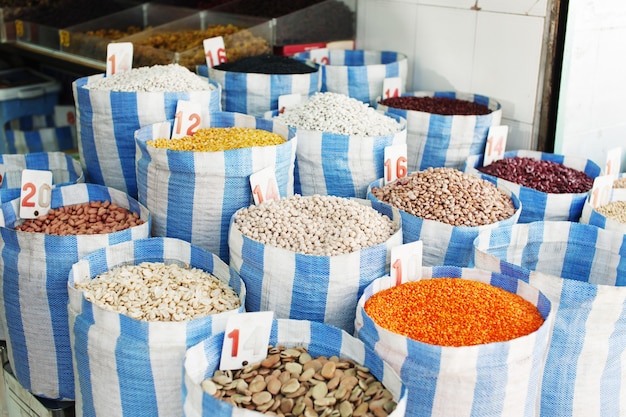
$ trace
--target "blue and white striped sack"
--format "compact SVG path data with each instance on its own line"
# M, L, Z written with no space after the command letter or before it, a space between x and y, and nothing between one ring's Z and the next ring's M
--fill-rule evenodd
M476 239L474 261L476 268L501 272L524 280L540 290L551 300L556 316L542 384L541 416L600 416L609 417L621 415L626 407L626 342L626 235L575 222L548 221L521 224L486 232Z
M228 232L231 216L239 209L254 204L249 178L251 174L268 167L274 167L280 197L292 196L294 192L294 167L297 143L295 132L282 123L234 112L216 112L202 119L200 127L245 127L264 130L278 134L287 139L285 143L273 146L259 146L214 152L175 151L148 146L146 142L160 135L160 123L136 131L137 155L137 180L139 199L150 211L153 217L153 235L179 238L202 247L219 256L228 263Z
M362 292L369 283L389 271L389 252L391 248L402 244L402 228L401 219L397 210L390 217L396 225L396 232L384 243L345 254L333 256L321 256L298 253L282 248L263 244L246 236L231 222L229 235L230 263L241 276L246 285L247 291L246 311L274 311L276 318L306 320L320 322L341 328L352 335L356 305Z
M353 50L328 49L328 62L321 63L322 81L321 92L330 92L341 93L375 107L377 98L383 96L383 84L385 79L399 77L401 81L401 91L405 91L408 71L408 58L405 54L393 51ZM295 58L303 60L311 60L311 51L296 53Z
M96 201L109 201L138 214L145 223L125 230L104 234L63 236L19 231L13 228L21 222L19 215L20 198L1 205L0 224L0 276L2 280L0 295L0 317L8 332L7 344L10 362L16 378L25 389L37 396L57 400L74 400L74 380L68 323L68 297L67 278L72 265L85 255L108 245L149 236L151 219L148 210L126 194L118 190L100 185L85 183L52 188L51 208Z
M617 231L626 234L626 223L621 222L615 218L605 216L599 212L590 203L591 193L590 193L585 201L580 219L579 220L580 223L593 225L604 229ZM609 197L609 202L618 201L626 201L626 188L612 188ZM618 178L626 178L626 174L622 173Z
M21 193L21 187L22 171L26 169L52 171L52 186L58 186L85 182L85 176L80 162L74 159L65 153L61 152L36 152L25 154L8 154L0 155L0 170L2 174L2 183L0 187L0 203L7 202L20 197Z
M210 112L221 110L221 85L207 80L215 88L206 91L176 92L133 92L93 91L88 88L89 84L103 78L104 73L76 79L72 84L76 110L76 122L79 154L89 182L112 187L125 192L133 198L137 198L137 191L135 167L135 147L134 134L137 129L162 121L174 118L177 104L179 100L191 101L199 104L203 110L202 117L208 117Z
M307 196L318 194L345 197L365 198L368 185L373 181L384 176L384 151L387 146L392 146L406 143L406 121L401 117L391 114L385 114L385 116L395 119L399 125L399 130L394 133L382 136L361 136L349 135L295 128L298 139L294 174L295 178L294 190L296 194Z
M237 72L221 70L216 68L209 68L205 65L198 67L197 72L201 75L205 75L222 86L221 106L223 111L244 113L258 117L263 117L266 112L279 109L278 102L280 96L293 94L297 94L308 97L321 90L322 82L322 72L317 64L309 62L312 67L316 68L315 72L299 74L270 74Z
M513 215L507 219L480 226L455 226L442 222L418 217L402 210L398 210L402 219L403 243L415 242L419 240L423 242L422 265L429 267L443 265L466 267L470 265L473 252L473 241L482 230L489 230L517 223L522 207L518 198L503 186L497 186L498 189L511 198L515 211ZM367 198L377 211L388 214L393 206L378 199L371 191L373 187L382 187L384 183L382 177L368 186Z
M22 154L32 152L44 152L65 151L77 148L76 126L68 124L61 125L57 125L53 114L49 115L34 115L24 116L7 122L5 132L5 138L7 142L7 149L8 153L15 153Z
M376 108L381 111L399 115L407 120L407 165L409 171L417 171L432 167L449 167L462 170L467 159L471 155L484 154L488 132L491 127L500 125L502 117L502 111L501 104L493 99L482 95L460 92L440 91L434 92L418 91L404 94L400 96L421 97L442 97L469 101L487 106L492 112L485 115L442 115L413 110L400 109L377 103Z
M483 155L471 155L467 160L464 168L465 172L472 173L497 185L502 185L511 190L521 201L523 207L518 223L525 223L537 221L579 221L585 200L589 193L567 193L561 194L541 192L515 183L480 172L478 168L483 166ZM588 159L529 150L505 151L503 158L528 157L538 160L545 160L559 163L567 167L583 172L593 179L600 174L601 168L594 162Z
M312 356L336 356L342 359L348 359L368 368L374 377L388 389L397 403L396 409L387 416L392 417L405 417L407 398L406 390L397 373L386 363L362 342L344 331L335 327L305 320L278 319L273 321L269 342L272 346L305 347ZM225 332L221 332L188 349L184 359L183 396L184 417L260 417L267 414L233 406L206 393L201 386L203 380L211 377L219 367L220 358Z
M546 353L548 348L550 329L554 320L554 309L547 297L535 288L521 281L505 275L472 268L462 268L450 266L422 267L422 279L432 279L448 277L466 279L487 283L519 295L536 306L545 320L541 327L531 334L504 342L458 347L434 345L420 342L390 331L376 324L364 309L365 302L374 294L397 284L390 276L381 277L368 286L359 301L355 324L357 337L365 342L365 346L373 350L399 374L402 381L408 389L406 416L455 417L460 416L501 417L535 417L537 413Z
M183 360L187 349L218 332L223 332L229 316L244 312L245 296L245 287L239 276L214 254L182 240L171 238L152 237L108 246L85 256L72 266L68 279L69 297L69 323L76 380L76 414L83 416L138 416L182 416L182 400L181 396ZM184 268L197 268L208 272L235 290L242 306L232 310L182 321L160 321L138 320L108 308L104 308L87 300L82 290L76 288L76 283L86 283L100 274L123 265L140 265L143 261L178 265Z

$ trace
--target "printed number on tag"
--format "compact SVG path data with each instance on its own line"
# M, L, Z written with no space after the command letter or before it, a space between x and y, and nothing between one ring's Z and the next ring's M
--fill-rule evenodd
M266 358L274 312L270 311L264 311L262 312L252 312L236 314L231 315L226 325L220 361L220 370L239 369L253 363L259 362Z
M120 42L116 43L115 42L107 44L106 76L109 76L126 72L132 69L133 55L133 46L132 42Z
M590 204L594 209L604 205L609 202L614 179L613 175L603 175L595 178L593 184L590 194Z
M24 169L22 172L21 185L20 210L20 218L35 218L48 213L51 203L52 177L52 172L50 171Z
M402 79L399 77L392 77L383 79L383 99L386 99L394 97L398 97L402 92Z
M508 125L501 125L499 126L493 126L489 128L484 157L483 162L483 166L486 166L497 160L502 159L505 152L508 132Z
M329 52L328 48L316 48L318 49L313 49L309 51L310 60L316 63L323 65L328 65L329 63Z
M176 138L193 135L201 125L201 113L202 111L200 103L182 100L178 100L175 114L174 127L172 134L172 138Z
M416 241L393 247L391 250L391 254L390 275L392 279L398 285L404 282L419 280L421 276L423 245L422 241Z
M605 167L604 174L609 175L615 177L619 175L621 168L621 148L613 148L607 152L607 157Z
M222 35L217 37L209 38L203 40L203 45L206 58L206 63L209 68L212 68L227 61L224 41Z
M395 180L406 176L408 172L407 161L407 143L395 145L385 147L384 152L384 183L386 184Z
M250 184L252 191L255 204L258 205L266 201L276 201L280 199L279 191L274 169L274 167L270 166L254 173L250 177Z

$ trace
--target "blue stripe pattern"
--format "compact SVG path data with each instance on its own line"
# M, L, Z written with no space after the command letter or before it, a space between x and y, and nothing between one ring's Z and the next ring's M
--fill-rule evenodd
M452 117L433 114L429 117L428 137L424 146L423 157L418 170L423 170L430 167L442 167L446 166L447 149L450 147L451 133Z
M82 410L84 416L97 416L93 404L93 391L92 382L89 371L91 367L89 355L89 341L87 335L91 327L95 321L93 314L92 304L86 300L83 300L81 314L80 316L76 317L72 331L74 335L74 340L73 349L75 353L73 358L76 362L76 371L75 380L80 381L78 388L81 394Z
M307 320L319 322L325 322L326 303L329 283L330 269L330 262L329 257L316 257L295 253L295 269L293 279L293 288L291 296L291 309L289 318L294 319Z
M111 92L111 115L113 122L113 129L114 135L117 139L114 144L117 149L115 154L119 156L123 178L125 182L125 191L136 199L137 195L135 168L135 145L133 137L135 128L139 126L137 95L119 92Z
M348 155L349 143L345 135L341 135L324 132L322 135L322 156L321 163L324 173L327 195L346 197L351 197L355 195L355 189L351 171L345 156Z
M91 99L90 90L84 87L88 82L89 78L81 78L74 81L74 93L76 97L76 111L80 118L79 121L80 125L77 127L79 135L78 139L82 148L81 154L86 168L88 181L94 183L104 185L104 176L101 167L98 154L95 143L94 124L93 118L94 114Z
M264 244L244 237L241 252L242 257L245 261L242 264L239 272L246 286L247 291L246 306L246 311L261 311L261 305L263 277L259 272L264 270Z

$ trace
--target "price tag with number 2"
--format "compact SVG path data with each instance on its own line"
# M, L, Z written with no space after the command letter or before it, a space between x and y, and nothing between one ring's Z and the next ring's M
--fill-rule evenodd
M51 203L52 175L51 171L23 169L22 173L21 182L20 218L35 218L48 213Z
M222 370L230 370L239 369L253 363L259 362L266 358L267 352L274 314L272 311L263 311L261 312L252 312L236 314L231 315L226 325L219 368Z

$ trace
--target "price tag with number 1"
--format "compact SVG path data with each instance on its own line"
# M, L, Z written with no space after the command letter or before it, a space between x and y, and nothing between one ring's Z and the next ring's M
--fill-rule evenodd
M231 315L226 325L220 361L220 370L230 370L239 369L253 363L259 362L266 358L273 319L273 311L263 311L261 312L252 312L235 314Z
M415 281L421 279L421 273L423 253L423 241L415 241L393 247L391 250L390 261L390 275L397 285L409 281Z

